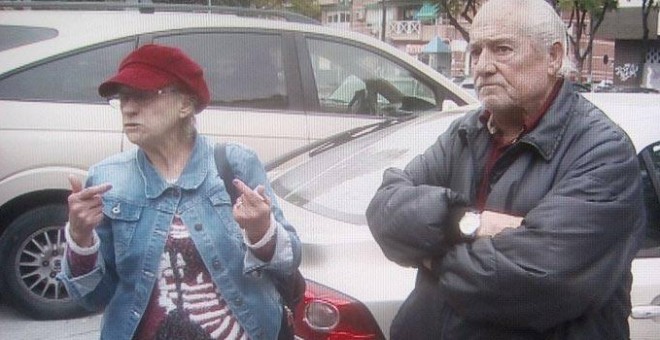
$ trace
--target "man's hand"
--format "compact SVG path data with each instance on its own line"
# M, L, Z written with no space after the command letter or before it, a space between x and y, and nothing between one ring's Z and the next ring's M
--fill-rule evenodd
M515 216L489 211L483 211L480 216L481 220L480 227L477 232L477 237L484 237L482 236L490 237L494 236L498 234L503 230L507 228L517 228L521 225L523 218L521 217Z
M430 271L432 271L432 261L434 261L430 258L424 258L422 261L422 263L423 267L424 267Z
M240 196L238 198L233 208L233 214L240 227L244 229L250 242L253 243L259 242L270 226L271 206L271 200L265 193L265 186L259 185L253 190L240 180L236 179L232 182Z
M81 181L71 174L68 178L71 185L72 191L68 198L70 235L74 242L81 247L91 247L93 244L93 229L103 220L102 201L101 196L113 187L108 183L83 189Z

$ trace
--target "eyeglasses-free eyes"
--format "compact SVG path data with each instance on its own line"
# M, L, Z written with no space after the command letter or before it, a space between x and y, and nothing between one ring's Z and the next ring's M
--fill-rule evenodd
M154 91L140 91L136 90L126 91L121 91L114 95L107 98L108 103L114 108L119 109L121 108L121 104L129 101L133 101L139 105L144 105L149 103L154 100L158 97L165 94L172 93L176 93L179 91L174 88L167 88Z

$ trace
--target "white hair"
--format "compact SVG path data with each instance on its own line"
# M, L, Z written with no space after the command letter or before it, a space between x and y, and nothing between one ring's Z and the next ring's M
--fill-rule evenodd
M520 14L515 16L521 19L518 23L522 34L536 41L543 47L550 50L555 43L560 43L563 50L563 54L562 63L556 74L558 77L567 77L576 70L570 59L569 52L569 40L566 25L561 18L550 4L543 0L489 0L481 9L488 8L496 13L503 6L511 6Z

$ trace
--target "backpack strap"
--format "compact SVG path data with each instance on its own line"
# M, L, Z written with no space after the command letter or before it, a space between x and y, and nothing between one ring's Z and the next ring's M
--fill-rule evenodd
M283 322L289 327L282 327L279 339L292 339L293 333L293 313L296 309L299 303L303 302L306 288L306 282L299 269L297 269L285 279L273 278L273 282L283 300L285 310L283 316ZM232 182L235 176L231 167L227 160L226 151L227 143L218 143L214 145L214 157L219 176L221 177L230 196L233 205L238 198L237 191Z
M226 189L229 194L231 201L232 205L235 204L238 197L236 189L232 183L235 177L232 169L227 159L226 152L227 143L216 143L214 146L214 158L217 170L219 175L223 181L225 185Z

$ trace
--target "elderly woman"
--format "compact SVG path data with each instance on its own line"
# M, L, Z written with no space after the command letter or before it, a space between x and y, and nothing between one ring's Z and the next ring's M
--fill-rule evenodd
M101 339L276 339L288 330L286 312L274 283L295 271L300 262L301 248L299 239L275 201L264 170L254 152L236 144L226 145L227 161L237 179L233 181L238 198L233 207L228 191L219 175L214 160L214 144L196 132L194 116L208 105L210 98L201 68L178 49L159 45L146 45L129 54L122 62L116 75L99 86L99 93L120 106L125 134L138 148L111 157L91 167L85 188L75 177L70 177L72 193L69 197L69 220L65 233L69 247L61 275L62 280L73 297L90 310L104 310Z

